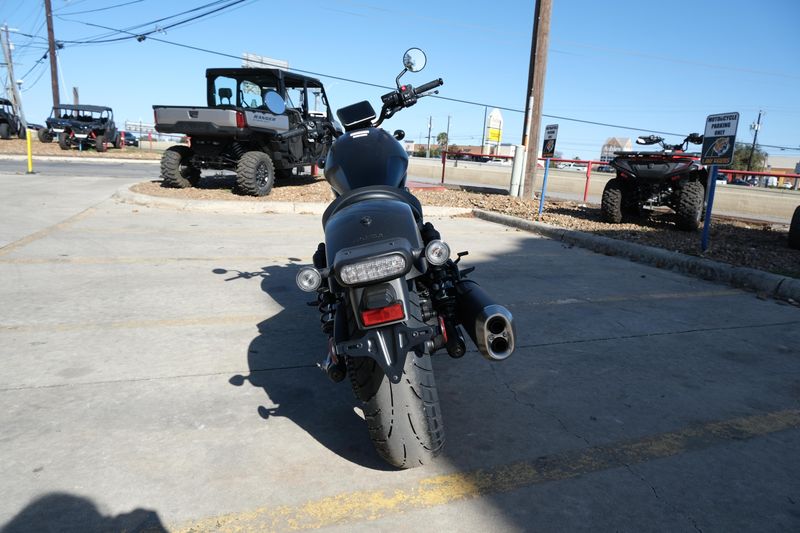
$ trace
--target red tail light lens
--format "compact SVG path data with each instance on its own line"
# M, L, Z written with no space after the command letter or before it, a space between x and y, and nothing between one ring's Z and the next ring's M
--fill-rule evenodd
M239 128L244 128L247 126L246 119L244 112L240 111L236 111L236 127Z
M368 327L404 319L405 317L403 306L401 302L397 302L386 307L375 309L365 310L361 312L361 316L364 326Z

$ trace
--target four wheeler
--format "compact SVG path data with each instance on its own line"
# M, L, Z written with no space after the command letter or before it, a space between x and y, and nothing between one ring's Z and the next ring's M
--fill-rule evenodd
M618 224L626 214L640 214L644 208L664 206L672 208L677 215L676 226L680 229L689 231L698 229L704 210L705 189L708 179L708 171L700 162L699 153L686 153L687 144L702 144L703 136L693 132L680 143L674 145L666 144L663 138L655 135L642 136L637 139L637 144L646 145L661 144L662 151L645 151L615 152L616 157L609 163L616 169L616 177L608 181L603 192L601 208L604 221Z
M207 107L154 105L155 127L157 132L184 135L190 137L191 145L179 145L169 148L162 157L161 172L164 186L182 188L196 186L203 169L236 171L237 176L237 190L246 195L263 196L270 194L275 178L291 177L294 168L312 165L325 156L331 141L331 134L326 126L334 123L322 82L316 79L278 69L256 68L207 69ZM282 134L303 127L303 134L285 138Z
M26 133L18 116L15 111L13 104L8 100L0 97L0 139L10 139L12 135L16 135L21 139L25 139Z
M61 149L68 150L76 146L81 149L92 147L99 152L105 152L108 144L121 148L121 139L114 122L112 109L105 106L60 104L52 109L51 115L46 121L47 128L40 130L38 134L40 141L46 143L51 142L55 136Z

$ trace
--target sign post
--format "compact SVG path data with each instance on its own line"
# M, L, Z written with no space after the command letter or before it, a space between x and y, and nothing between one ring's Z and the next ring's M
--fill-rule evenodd
M715 189L719 166L727 166L732 164L739 117L739 112L711 115L707 117L706 125L701 153L701 164L711 166L707 185L706 206L701 246L703 253L708 249L710 228Z
M545 166L542 189L540 199L538 213L538 218L541 219L545 199L547 182L550 164L550 159L554 156L558 130L558 124L545 125L545 130L542 148L542 153L541 157L545 159Z

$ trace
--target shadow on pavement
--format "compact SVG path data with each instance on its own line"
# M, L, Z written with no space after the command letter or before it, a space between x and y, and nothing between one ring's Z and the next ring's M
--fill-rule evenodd
M32 501L13 518L0 528L1 533L43 533L48 532L73 533L108 533L115 532L142 533L168 533L155 510L135 509L131 512L113 516L103 516L92 501L86 498L65 493L49 493Z
M217 268L214 273L227 276L226 281L261 278L261 289L284 309L276 315L257 324L259 335L251 341L247 353L249 375L233 375L228 382L235 386L250 385L263 389L269 405L259 405L256 410L262 423L269 424L271 419L278 417L288 418L329 450L347 460L364 467L379 470L392 470L374 454L364 422L355 411L357 403L354 395L335 386L315 364L321 360L325 347L325 337L319 330L316 320L317 310L305 304L313 298L295 287L296 268L291 264L287 266L268 266L257 272L247 272Z

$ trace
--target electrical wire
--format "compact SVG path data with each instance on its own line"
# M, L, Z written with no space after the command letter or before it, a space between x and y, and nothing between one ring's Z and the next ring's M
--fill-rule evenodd
M106 7L74 12L62 13L61 12L60 16L69 16L76 15L85 14L103 11L109 10L134 4L143 2L145 0L133 0L126 2Z
M141 35L128 31L82 21L70 21L119 33L127 33L128 36L106 41L61 41L72 44L98 44L106 42L112 42L145 36L150 40L183 48L228 58L240 60L239 56L227 53L150 36L160 30L154 30ZM685 136L681 133L669 132L631 126L601 122L543 113L542 117L566 121L633 131L675 136ZM395 87L379 84L291 67L288 70L300 73L382 89L394 90ZM508 107L485 103L436 95L430 95L431 97L442 100L483 107L490 107L516 113L524 113L523 110ZM222 10L247 0L236 0L228 4L186 20L177 22L161 29L170 28ZM785 150L793 150L796 148L768 145L760 145ZM212 4L208 4L189 11L195 11ZM175 16L159 20L164 20ZM264 65L273 66L266 63Z

